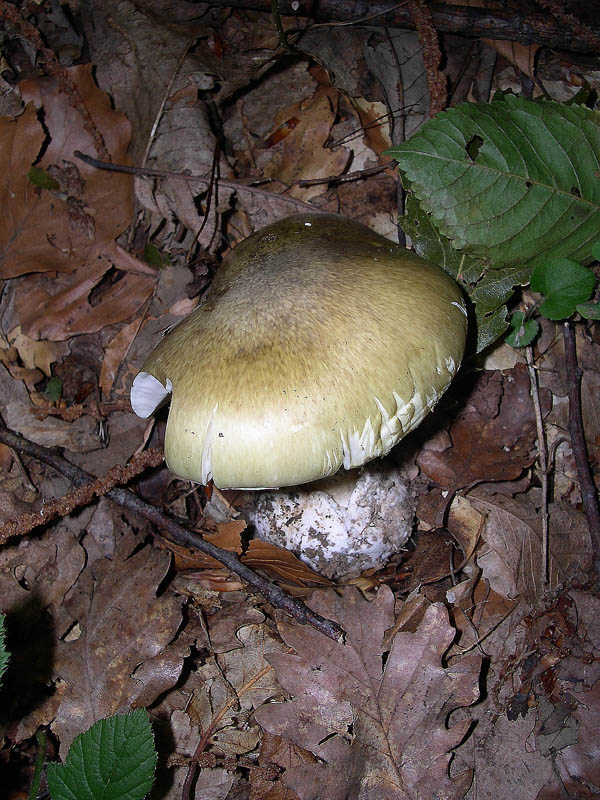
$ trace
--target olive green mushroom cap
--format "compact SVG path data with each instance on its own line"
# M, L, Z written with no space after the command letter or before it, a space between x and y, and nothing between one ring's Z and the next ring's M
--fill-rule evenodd
M205 484L211 480L220 488L266 488L299 484L331 475L342 466L348 470L386 453L432 409L455 375L464 351L467 324L465 303L459 288L442 270L354 221L330 214L301 214L273 223L241 242L224 260L205 303L165 335L132 383L131 400L134 413L146 418L172 393L165 440L166 463L177 475Z

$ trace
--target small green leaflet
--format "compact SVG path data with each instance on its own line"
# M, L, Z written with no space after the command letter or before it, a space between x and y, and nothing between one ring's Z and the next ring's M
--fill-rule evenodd
M48 380L44 394L47 399L52 403L57 403L60 399L62 393L63 381L55 375Z
M533 271L530 283L531 289L544 295L546 300L539 306L539 312L545 317L552 320L560 320L569 318L576 310L577 305L584 303L588 300L593 291L595 283L595 276L590 270L574 260L566 258L556 258L537 264Z
M576 309L580 315L587 319L591 319L596 320L600 319L600 303L594 303L590 302L588 303L582 303L577 305Z
M139 709L127 714L122 714L98 721L73 741L64 764L49 763L47 769L48 784L52 800L143 800L152 787L157 760L151 727L145 709Z
M510 330L506 338L507 343L515 348L522 347L529 345L537 335L539 331L539 323L535 320L530 319L526 320L523 311L517 311L510 317Z
M406 187L412 190L438 230L452 241L455 248L488 261L492 267L532 264L542 258L564 256L588 262L600 228L600 113L581 106L569 106L551 101L532 101L510 95L501 95L489 104L466 103L437 115L408 140L387 152L397 161Z
M147 264L160 268L162 268L168 265L170 261L169 257L161 253L154 243L149 242L145 245L143 257Z
M0 680L1 680L7 667L9 659L9 654L5 644L5 615L0 613Z
M32 166L27 173L28 180L34 185L43 189L56 190L60 188L59 183L45 170L43 168Z

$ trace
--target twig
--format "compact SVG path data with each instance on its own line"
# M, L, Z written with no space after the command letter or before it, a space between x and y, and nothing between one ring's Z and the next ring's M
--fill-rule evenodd
M188 800L192 795L192 786L196 776L198 762L218 724L232 707L238 702L240 697L248 691L251 690L260 679L273 670L272 665L268 665L263 668L241 687L224 705L211 721L206 730L202 735L195 751L190 761L186 778L182 790L182 800Z
M140 176L174 178L193 183L201 182L210 185L211 177L180 173L156 169L135 167L127 165L117 164L96 159L77 150L73 154L86 163L99 169L126 173ZM304 210L315 211L315 206L290 196L262 189L258 187L219 177L216 182L220 185L239 191L244 191L265 196L273 200L277 199L283 201L288 202Z
M549 581L548 561L549 543L549 522L548 501L549 491L547 450L543 420L538 387L537 375L534 364L533 353L531 346L526 346L525 351L530 381L531 393L535 414L538 452L537 457L541 474L542 494L541 522L542 526L542 566L541 570L542 586L546 588Z
M434 27L438 32L458 34L473 39L480 37L516 41L525 45L536 43L545 46L580 52L596 52L584 38L574 35L571 27L558 24L547 14L520 15L512 9L485 8L437 2L430 5ZM371 26L415 29L415 24L409 9L402 3L390 6L389 0L360 0L341 2L337 0L319 0L319 4L311 0L279 0L280 13L289 16L310 18L320 22L333 21L364 22L361 18L368 13ZM206 6L251 9L269 12L271 0L209 0ZM600 30L590 29L593 36L600 36Z
M223 549L205 540L200 536L184 527L154 507L144 502L128 489L114 488L106 493L107 497L119 505L143 517L167 533L172 541L182 546L205 553L218 561L236 574L240 579L258 590L270 604L283 610L302 624L308 624L334 641L341 641L345 632L334 622L325 618L309 609L304 603L290 596L280 588L259 575L241 562L236 554ZM71 480L75 487L83 487L95 481L94 477L69 462L55 451L37 444L0 426L0 441L48 465Z
M592 580L596 590L600 590L600 509L597 492L590 467L581 410L581 385L582 371L578 364L575 334L572 324L567 321L563 327L563 332L565 347L565 360L569 406L568 428L577 469L584 510L590 532L592 547Z
M0 545L4 544L11 538L24 535L39 526L59 516L65 516L74 510L90 503L94 498L105 495L118 484L124 484L146 469L151 466L157 466L164 461L164 456L161 450L155 448L135 454L127 466L115 465L103 477L81 486L59 498L53 499L45 502L41 510L37 513L24 512L0 525Z
M277 32L280 45L284 51L291 55L295 56L299 55L299 51L289 40L282 23L278 0L271 0L271 13L273 22Z

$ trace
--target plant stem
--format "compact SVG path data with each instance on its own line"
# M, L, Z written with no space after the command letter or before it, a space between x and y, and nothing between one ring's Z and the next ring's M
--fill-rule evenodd
M549 580L548 560L549 544L549 528L548 495L549 484L548 479L548 466L547 449L537 379L531 345L525 348L527 365L530 379L531 391L535 414L538 450L538 462L541 475L542 491L542 507L541 512L542 534L542 555L541 576L543 589L547 587Z
M598 495L590 467L583 425L581 406L581 385L582 371L578 364L577 356L575 332L571 323L566 321L563 328L569 409L568 428L577 469L584 510L586 516L592 543L592 581L596 590L600 590L600 507L598 499Z
M38 748L31 787L28 796L28 800L36 800L38 796L40 787L41 777L45 759L47 735L45 731L39 729L36 735L36 739Z
M128 489L116 487L106 493L106 497L121 506L143 517L167 533L173 542L193 550L198 550L214 558L233 572L243 581L255 588L272 605L285 611L300 623L308 624L334 641L343 641L344 631L334 622L325 618L309 609L304 603L290 596L282 589L261 576L240 561L236 553L229 552L205 540L199 535L187 529L163 513L159 509L144 502ZM84 486L96 480L93 476L69 462L55 451L37 444L0 426L0 442L45 463L71 480L76 487Z

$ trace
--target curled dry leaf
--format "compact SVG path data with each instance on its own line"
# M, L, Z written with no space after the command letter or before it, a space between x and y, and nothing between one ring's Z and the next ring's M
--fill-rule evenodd
M450 778L448 771L451 750L459 746L470 725L469 719L446 726L449 714L457 708L470 704L478 697L479 658L468 658L447 669L440 663L455 634L442 604L430 605L414 633L399 632L388 648L384 643L385 632L394 622L394 594L386 587L382 587L373 602L366 601L357 590L347 589L341 597L329 592L319 593L311 605L317 612L338 622L347 633L346 644L333 642L308 627L281 622L279 626L283 639L297 654L274 654L269 657L281 685L295 698L289 702L266 704L255 713L262 728L312 752L322 763L292 767L284 774L284 782L304 800L358 798L369 800L400 800L404 798L444 797L448 800L463 798L472 780L469 772Z

